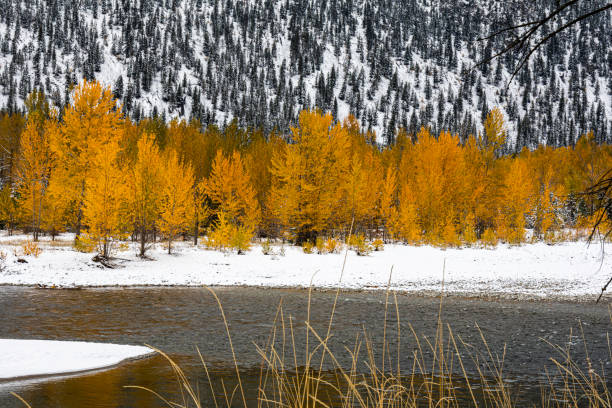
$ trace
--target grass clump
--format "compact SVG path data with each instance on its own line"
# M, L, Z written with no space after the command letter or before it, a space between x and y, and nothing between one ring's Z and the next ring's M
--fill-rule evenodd
M332 237L329 237L325 242L325 250L329 253L336 253L340 252L342 246L341 242Z
M22 245L22 252L24 256L28 256L39 257L42 252L42 250L36 242L28 240L29 241L25 241Z
M272 244L270 240L271 239L267 239L263 241L262 240L261 247L262 253L265 255L273 255Z
M310 242L307 241L302 244L302 249L305 254L312 254L315 247L311 242Z
M355 251L357 255L362 256L366 256L370 254L372 250L372 247L366 240L363 234L356 235L352 234L349 235L348 244L351 249Z
M372 246L375 252L376 251L383 251L384 249L384 243L382 239L378 238L372 242Z

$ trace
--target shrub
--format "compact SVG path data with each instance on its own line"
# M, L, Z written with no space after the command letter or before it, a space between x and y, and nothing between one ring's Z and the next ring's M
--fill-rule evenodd
M4 251L0 251L0 272L4 271L6 268L6 263L7 255Z
M375 239L372 243L372 246L375 252L376 251L380 251L384 250L384 242L381 240L383 239L377 238L379 239Z
M252 229L246 226L232 226L231 231L230 245L231 249L236 250L238 254L243 254L250 249L250 245L253 234Z
M325 250L329 253L336 253L340 250L341 244L340 242L335 239L330 237L325 242L324 247L325 245Z
M271 255L272 253L272 248L271 241L268 239L267 239L261 243L261 245L262 253L265 255Z
M372 247L366 242L365 237L361 234L357 235L350 235L348 243L349 247L353 250L360 256L366 256L372 251Z
M481 239L484 247L494 247L497 245L498 241L494 231L491 228L487 228L484 232Z
M326 251L325 245L323 240L321 237L317 237L315 246L318 254L324 254Z
M307 254L312 254L313 252L314 245L310 242L304 242L302 245L303 252Z
M97 242L93 239L87 234L83 234L76 238L73 245L74 249L80 252L89 253L93 252L96 248Z
M236 250L238 254L242 254L250 248L250 243L253 236L253 230L247 226L239 226L232 224L224 213L220 213L215 228L209 235L207 239L207 244L210 248L222 251L229 250Z
M231 232L231 225L228 221L224 213L220 213L219 218L215 225L215 229L208 235L207 240L207 246L212 249L223 251L230 246Z
M25 256L31 256L38 257L42 252L42 251L36 242L28 240L22 244L22 249L24 257Z

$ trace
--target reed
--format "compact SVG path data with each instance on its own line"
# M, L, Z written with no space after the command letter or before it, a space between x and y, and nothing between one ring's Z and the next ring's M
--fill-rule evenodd
M435 336L429 339L419 336L410 324L410 335L416 344L409 367L400 367L402 333L396 293L387 289L385 297L383 343L382 349L376 349L371 337L365 330L357 335L351 347L345 347L349 363L342 363L330 345L332 334L332 322L337 296L332 309L329 324L321 331L315 329L310 322L311 289L308 293L307 317L303 329L298 329L293 319L284 313L282 301L278 305L271 331L265 346L254 346L261 359L257 403L257 408L324 408L328 407L353 408L457 408L466 406L500 408L526 406L519 391L510 388L504 376L505 347L499 354L491 350L481 329L476 325L481 344L473 345L465 342L442 320L443 302L441 297ZM548 383L542 385L539 406L549 408L612 407L612 400L603 367L594 367L587 357L585 370L580 363L573 360L570 348L549 344L555 355L550 357L556 369L548 374ZM200 357L210 385L215 407L248 406L232 346L229 328L221 302L213 291L209 289L217 301L225 325L234 362L238 385L233 389L226 389L224 383L219 394L213 388L211 378L201 353ZM153 393L169 406L175 408L202 407L195 388L177 364L163 352L158 351L170 364L176 375L181 392L181 401L168 401L154 391L141 387L129 386ZM386 326L388 315L393 313L397 324L396 333L391 333ZM306 349L300 354L296 348L298 336L303 336ZM387 340L395 336L396 348L392 350ZM583 334L582 342L588 357L587 340ZM612 362L612 347L609 346L609 357ZM333 367L326 370L326 364ZM394 300L392 309L390 299Z

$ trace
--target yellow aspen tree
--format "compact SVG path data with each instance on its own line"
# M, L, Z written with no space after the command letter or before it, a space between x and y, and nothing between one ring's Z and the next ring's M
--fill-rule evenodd
M484 134L480 139L481 148L485 156L485 162L487 166L490 166L494 159L501 156L506 140L507 135L506 133L504 116L499 108L495 106L487 115L484 124Z
M90 168L85 182L87 186L84 197L83 220L87 227L88 237L95 246L99 256L104 261L109 259L118 242L126 237L126 222L124 213L126 193L125 173L118 167L117 156L119 150L118 141L113 143L107 143L101 146L98 151L91 159Z
M247 226L252 229L256 228L260 218L260 209L254 188L252 186L250 178L245 169L242 158L240 153L236 151L229 156L225 156L221 150L219 150L212 165L211 173L204 186L204 190L215 207L217 212L221 211L225 213L231 223L235 225L242 225Z
M81 229L85 196L89 187L88 181L93 180L92 173L97 170L93 164L96 160L100 151L108 150L107 144L113 145L122 139L124 129L122 115L109 88L104 88L96 81L91 82L85 81L74 90L72 104L66 108L63 117L63 123L56 137L52 139L51 146L57 158L57 165L54 176L63 190L62 195L71 198L74 216L73 224L78 239Z
M0 150L0 162L3 166L0 166L0 176L3 186L13 186L15 179L17 164L19 159L20 137L26 125L26 118L20 113L15 113L11 114L5 113L0 113L0 146L3 146Z
M444 247L457 247L461 245L461 242L457 230L457 226L453 216L449 214L444 221L440 238L440 245Z
M166 164L163 173L163 185L161 191L161 200L159 226L161 232L167 240L168 246L168 253L171 254L172 250L172 244L176 237L188 230L191 224L193 207L193 195L194 177L192 167L181 162L174 150L170 150L167 154L165 162Z
M553 180L553 176L556 170L549 164L544 172L539 192L535 206L535 229L540 238L548 240L552 240L555 230L558 228L559 220L557 215L559 208L562 204L561 196L564 196L563 187L555 185Z
M127 203L130 221L134 230L139 235L139 256L144 257L148 248L147 244L153 232L159 216L161 200L161 193L163 182L162 158L153 136L145 132L137 142L137 150L136 161L129 167L127 180L130 188L127 198Z
M384 179L380 176L386 174L382 163L381 156L377 148L370 145L364 145L361 152L355 155L353 160L359 160L362 173L361 187L356 191L359 191L357 207L356 213L359 215L359 221L369 232L375 232L380 225L380 218L378 213L379 200L381 193Z
M285 147L285 141L274 132L266 138L262 135L257 135L251 144L249 144L247 152L243 156L245 169L250 178L251 184L255 191L258 203L261 210L261 215L259 223L259 230L263 233L268 236L277 234L276 226L273 221L273 216L271 210L268 206L269 203L268 198L272 185L272 175L271 170L272 164L272 158L276 151Z
M335 202L338 196L338 178L334 172L333 139L341 136L341 124L332 125L332 117L328 114L323 114L317 111L302 111L299 116L298 126L292 129L292 142L274 156L272 162L272 172L274 179L271 196L276 217L286 230L292 229L294 239L298 244L306 241L315 242L316 236L327 229L336 207Z
M22 210L22 215L26 224L31 229L34 241L38 241L41 227L46 190L49 182L51 163L51 157L48 142L43 132L39 132L36 125L33 122L29 123L21 137L21 153L17 173L17 189Z
M353 231L366 229L367 209L371 197L365 197L364 193L367 188L368 178L365 160L369 161L365 156L365 141L360 133L358 121L350 114L342 123L331 128L328 141L330 156L323 166L328 166L327 176L328 190L325 192L333 206L328 222L327 229L346 230L353 224Z
M194 246L198 243L201 222L206 220L210 216L205 194L201 187L205 184L203 181L209 174L211 169L211 165L218 148L219 140L223 139L220 135L215 126L209 126L204 136L201 131L202 126L200 122L193 120L191 122L172 120L163 136L164 144L159 145L168 149L172 149L176 151L179 158L183 163L188 164L192 167L194 173L193 218L192 222L193 228L193 234ZM158 134L163 133L159 130Z
M397 211L393 211L392 217L390 221L390 231L393 235L395 239L399 239L410 244L417 244L421 242L422 238L422 228L420 224L418 212L414 197L408 185L405 185L401 190L399 200L399 207Z
M422 128L417 137L417 141L410 150L410 155L404 155L400 164L401 174L408 175L405 180L419 214L419 222L423 230L424 238L433 243L440 243L442 234L448 219L457 219L456 214L461 213L466 204L469 191L466 175L464 156L458 136L454 136L447 132L442 132L437 139L432 136L427 129Z
M353 231L364 229L369 206L367 194L369 192L366 178L367 174L359 155L355 153L350 161L350 167L343 184L343 189L341 201L341 207L337 210L340 214L344 213L344 216L341 215L332 220L334 227L342 227L339 224L349 225L353 219ZM370 195L375 197L375 193Z
M511 163L504 179L504 186L502 190L503 203L498 219L498 231L499 237L507 242L514 244L518 244L524 241L526 223L525 218L530 209L530 204L533 194L533 187L529 172L526 163L521 160L513 160Z
M64 231L66 207L66 200L56 191L57 183L53 183L53 177L46 191L46 199L43 204L43 210L44 216L42 219L42 227L51 235L52 241L60 233Z
M9 235L12 235L17 225L19 217L19 205L16 194L15 187L18 159L19 161L20 138L26 123L25 117L19 113L7 114L9 113L0 113L0 146L3 146L0 150L0 181L2 184L2 188L0 192L0 219L5 225L8 230Z
M476 230L476 222L474 213L470 212L463 220L461 229L462 231L462 238L463 242L469 246L473 245L477 242L478 238Z
M17 189L25 222L32 231L34 241L38 241L43 219L43 214L46 201L47 190L49 185L54 160L49 141L57 130L57 121L55 117L51 117L51 112L43 94L36 92L28 96L26 103L29 113L26 128L20 139L20 157L17 168Z
M391 166L389 166L386 171L379 196L380 196L378 207L378 213L384 232L388 234L390 231L390 224L396 210L397 182L397 172L395 168Z

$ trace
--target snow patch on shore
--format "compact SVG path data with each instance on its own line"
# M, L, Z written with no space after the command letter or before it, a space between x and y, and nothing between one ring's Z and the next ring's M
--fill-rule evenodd
M606 255L607 247L582 241L548 245L544 243L527 244L520 246L498 245L495 249L469 248L442 249L429 246L386 245L384 251L374 252L368 256L357 256L353 251L349 251L344 272L341 277L344 254L305 254L299 247L276 245L273 250L276 255L264 255L260 246L255 245L244 255L230 254L202 249L185 242L175 244L176 253L168 255L160 243L149 251L151 259L145 260L136 256L136 247L117 254L116 269L108 269L92 260L92 254L76 252L70 247L71 235L65 235L54 243L43 241L40 245L44 252L38 257L18 257L18 242L28 237L0 237L0 251L6 255L5 268L0 273L0 285L16 285L70 287L134 286L228 286L307 287L323 288L362 289L386 289L392 266L391 289L415 293L440 292L443 281L445 291L450 294L475 295L525 296L539 298L581 298L598 294L608 279L612 265L612 257ZM18 258L25 259L28 263L19 263Z
M14 379L37 376L47 376L80 372L100 369L110 367L120 363L125 360L141 357L153 352L151 348L140 346L64 341L0 339L0 380Z

